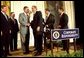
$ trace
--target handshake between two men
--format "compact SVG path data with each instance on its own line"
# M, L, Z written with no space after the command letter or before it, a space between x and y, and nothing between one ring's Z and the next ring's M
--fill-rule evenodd
M26 25L27 27L31 26L31 23L27 23ZM40 31L40 26L39 26L35 29L38 31Z

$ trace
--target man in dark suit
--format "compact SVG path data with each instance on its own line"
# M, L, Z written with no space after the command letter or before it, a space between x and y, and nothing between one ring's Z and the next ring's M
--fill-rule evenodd
M11 35L10 48L11 51L17 50L17 32L19 31L17 19L16 21L14 12L11 12L10 14L9 23L10 21L11 31Z
M58 11L60 14L60 19L59 23L58 28L63 29L67 29L68 27L68 16L65 12L64 14L64 10L61 6L58 10ZM69 49L69 40L62 40L63 46L63 50L67 50L65 51L70 52L68 51Z
M1 39L2 49L2 53L3 55L2 56L12 55L9 53L9 49L10 37L11 31L9 21L9 19L6 13L7 9L7 6L3 5L1 7L1 24L0 22L1 26L1 32L0 30L1 34ZM1 52L1 51L0 50L0 52Z
M42 13L39 11L37 11L37 7L36 6L32 6L32 10L34 14L33 17L33 21L31 23L31 28L32 26L34 36L35 48L37 52L36 51L35 56L38 55L40 55L42 51L42 41L43 29L42 21L43 17L42 19Z
M44 21L44 29L46 29L44 33L44 47L46 44L47 48L49 48L50 50L51 46L50 42L48 43L46 42L46 38L50 41L51 41L51 29L54 29L54 24L55 20L54 15L52 15L49 9L45 9L46 19Z

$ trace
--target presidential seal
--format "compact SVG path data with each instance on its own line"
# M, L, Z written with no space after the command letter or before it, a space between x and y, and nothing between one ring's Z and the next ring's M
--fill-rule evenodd
M56 32L53 32L53 38L58 39L60 35L58 31L54 31Z

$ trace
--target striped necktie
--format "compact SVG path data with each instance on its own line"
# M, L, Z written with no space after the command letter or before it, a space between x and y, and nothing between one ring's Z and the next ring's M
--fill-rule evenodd
M31 16L27 15L28 23L30 23L29 19L31 18L29 17Z

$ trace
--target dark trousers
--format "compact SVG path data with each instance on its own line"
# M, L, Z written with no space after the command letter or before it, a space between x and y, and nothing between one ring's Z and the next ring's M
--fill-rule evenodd
M62 40L63 48L65 50L68 52L69 48L69 40Z
M1 38L1 48L0 46L1 50L2 51L0 51L3 57L6 57L9 53L9 48L10 38L10 34L4 34Z
M17 39L18 41L17 36L17 32L14 37L15 38L14 41L14 50L17 50Z
M38 52L42 52L42 35L38 35L36 41L37 39L37 44L36 48Z
M43 34L38 34L37 36L37 32L33 32L34 36L34 46L37 51L38 52L42 52L42 40Z
M48 32L44 32L44 47L47 47L49 50L51 47L51 42L49 40L49 43L46 41L50 39L51 41L51 36L50 31L46 31ZM46 40L46 38L47 38L47 39Z
M26 41L25 39L25 45L24 43L25 47L25 52L29 52L29 35L30 37L29 27L26 35L26 39L25 37Z
M2 44L1 40L2 42L2 36L0 39L0 57L3 57L4 56L3 52L3 48Z
M36 41L37 42L36 38L37 36L36 37L36 32L33 32L34 38L34 47L38 46L37 45ZM36 47L35 50L37 50Z
M17 33L13 33L12 35L11 33L11 37L10 48L11 52L13 50L17 50Z

